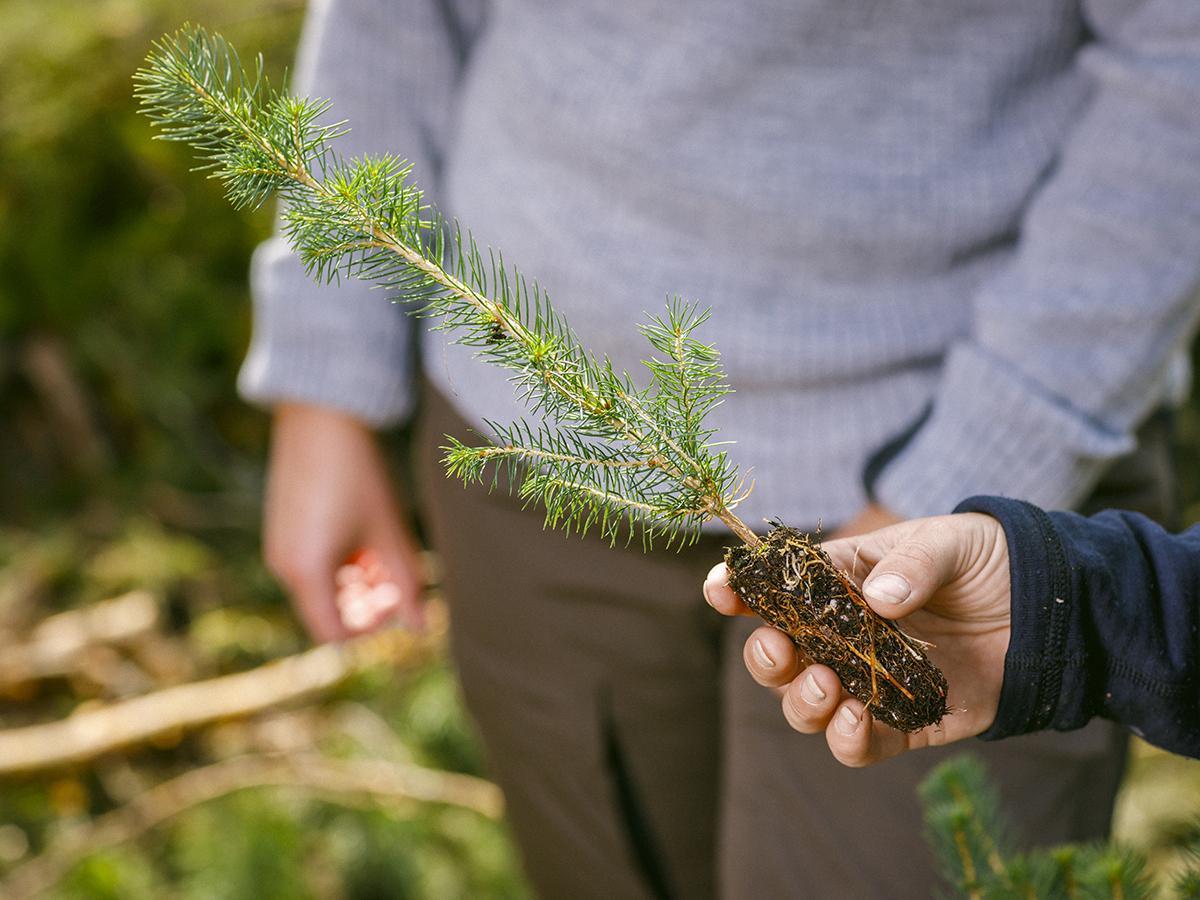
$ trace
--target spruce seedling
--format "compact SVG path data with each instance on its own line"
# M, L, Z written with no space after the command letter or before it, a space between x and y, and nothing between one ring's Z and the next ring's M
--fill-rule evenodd
M1012 826L1002 813L999 793L979 760L971 755L961 755L937 765L922 782L918 789L924 810L927 837L945 878L958 896L973 900L996 898L1094 898L1106 900L1147 900L1158 895L1148 874L1145 856L1114 844L1072 844L1017 853ZM1178 876L1169 896L1179 898L1195 897L1200 880L1200 869L1194 864Z
M716 348L694 336L710 312L676 299L640 329L652 348L648 387L638 388L629 374L587 351L540 288L491 250L482 251L467 230L442 218L411 180L409 165L392 155L343 159L330 143L346 131L344 123L321 124L331 104L274 90L264 76L261 58L251 73L244 71L233 48L220 36L191 25L157 43L134 82L143 110L161 129L159 137L190 144L236 208L259 206L275 195L283 201L284 232L312 275L324 281L357 276L392 292L490 363L509 370L515 388L542 423L489 424L496 439L476 447L448 437L444 460L448 473L468 482L504 478L526 502L544 506L547 525L583 534L594 529L611 542L638 534L647 550L656 541L680 545L696 540L704 523L718 519L744 543L727 555L733 585L764 619L787 633L812 659L832 665L850 691L890 725L910 731L939 722L946 711L946 681L916 642L870 610L858 589L806 535L778 526L762 540L733 511L744 494L742 480L705 417L729 392Z

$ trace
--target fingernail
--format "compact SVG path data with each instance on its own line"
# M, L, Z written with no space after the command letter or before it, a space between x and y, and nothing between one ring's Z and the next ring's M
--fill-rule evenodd
M801 685L801 695L805 701L811 705L817 705L826 698L826 694L820 687L811 673L807 673L804 678Z
M767 654L764 647L759 639L754 639L752 647L752 655L757 663L763 667L770 669L775 667L775 663Z
M714 603L710 594L710 585L716 585L723 586L727 584L727 579L723 578L718 581L714 576L718 569L723 567L719 565L713 568L708 574L705 579L702 589L705 600L709 605L716 608Z
M843 706L839 711L838 715L835 722L835 727L840 734L848 737L854 735L858 729L861 720L849 707Z
M911 588L906 579L896 573L883 573L869 581L864 587L864 591L869 598L896 604L904 603L911 595Z

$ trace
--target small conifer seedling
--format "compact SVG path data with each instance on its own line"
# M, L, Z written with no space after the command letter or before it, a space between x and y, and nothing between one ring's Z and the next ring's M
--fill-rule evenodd
M678 299L640 329L652 348L648 386L638 387L629 375L586 350L540 288L491 250L481 251L467 230L443 220L412 182L408 165L393 155L343 159L330 146L345 126L321 123L331 104L293 96L269 86L259 61L252 74L244 71L234 50L221 37L190 26L159 41L134 80L143 111L160 127L160 138L189 143L236 207L254 207L277 195L283 202L284 233L313 276L327 281L346 275L365 279L393 292L459 343L476 348L480 357L511 372L511 381L541 423L490 424L496 439L475 447L449 437L444 460L449 473L469 481L506 479L524 501L544 505L547 525L581 533L594 530L611 542L638 535L647 548L656 541L679 545L695 540L706 521L719 520L743 542L727 555L733 587L768 622L786 632L811 659L833 666L847 688L884 722L908 732L938 723L946 712L946 681L915 640L870 610L857 587L809 537L779 525L761 539L733 512L744 492L736 468L714 438L705 416L729 393L716 349L695 336L710 314Z
M1144 853L1113 843L1070 844L1017 850L1022 842L1001 807L1001 795L978 758L964 753L939 764L922 781L918 790L923 805L927 839L953 895L972 900L991 898L1087 898L1091 900L1149 900L1156 897L1192 900L1200 896L1200 819L1177 823L1172 835L1174 847L1182 853L1172 885L1156 884ZM1165 868L1158 862L1159 873Z

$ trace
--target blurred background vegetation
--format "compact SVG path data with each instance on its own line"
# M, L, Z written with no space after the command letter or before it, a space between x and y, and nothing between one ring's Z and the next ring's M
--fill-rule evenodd
M301 0L0 0L0 736L75 713L80 722L109 702L259 667L307 647L281 594L259 562L258 513L267 435L265 417L237 400L234 380L249 334L247 255L271 227L271 213L234 214L214 184L189 174L186 150L154 141L132 104L130 78L154 38L190 19L220 30L241 48L261 50L275 75L289 61L304 9ZM478 749L460 708L453 680L435 641L370 647L345 657L336 685L249 717L155 731L122 751L22 774L0 774L0 895L53 883L52 897L525 897L510 841L482 783L466 780L459 787L479 803L457 799L455 784L430 783L438 803L408 797L429 771L483 775ZM1119 837L1148 851L1160 872L1174 867L1186 820L1200 807L1200 766L1139 746L1118 813ZM206 766L216 781L222 765L248 756L269 763L298 749L318 751L334 767L318 785L245 789L201 803L173 778ZM1200 521L1200 407L1194 402L1179 421L1179 459L1188 522ZM109 626L77 613L113 599L124 620ZM356 762L380 766L362 779ZM290 772L289 784L316 775Z
M262 50L275 76L289 63L303 13L302 0L0 0L0 730L52 721L74 710L195 680L248 670L307 647L279 590L260 564L257 531L267 433L265 416L236 400L234 378L250 332L246 280L248 252L271 228L272 212L235 215L215 184L190 174L186 150L156 141L131 102L131 76L155 38L191 19L220 29L240 46ZM132 841L89 854L54 889L63 897L504 897L525 895L507 833L492 817L448 803L415 803L358 792L268 788L243 791L196 807ZM349 669L350 676L297 709L160 735L121 754L0 781L0 879L41 853L67 850L90 820L137 800L151 786L194 768L310 742L335 762L366 758L472 774L482 772L477 746L461 713L452 676L436 651L413 663L401 649ZM117 643L83 648L47 671L16 671L20 650L42 651L55 632L38 625L51 615L136 591L153 599L153 614L128 603L126 615L142 616Z

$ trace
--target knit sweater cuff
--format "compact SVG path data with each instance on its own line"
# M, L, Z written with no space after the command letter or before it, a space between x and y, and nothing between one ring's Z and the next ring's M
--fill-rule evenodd
M403 310L379 291L350 280L334 287L311 282L287 246L278 237L263 244L255 254L252 268L255 302L254 334L237 382L241 396L264 408L285 402L304 403L338 409L376 427L395 424L410 415L414 405L412 327Z
M928 416L901 448L889 444L887 465L868 465L868 494L888 509L905 518L944 514L965 496L983 493L1020 497L1046 508L1070 508L1087 494L1108 462L1134 447L1130 435L1106 430L1046 392L1010 366L968 343L955 346L947 356L940 388Z

